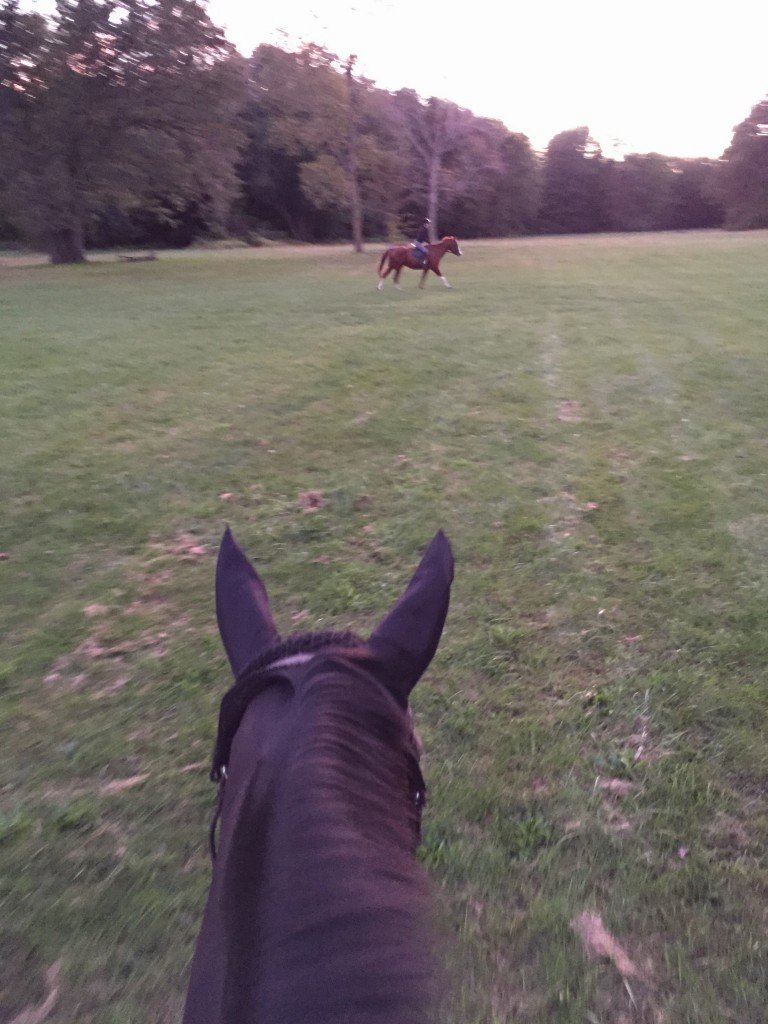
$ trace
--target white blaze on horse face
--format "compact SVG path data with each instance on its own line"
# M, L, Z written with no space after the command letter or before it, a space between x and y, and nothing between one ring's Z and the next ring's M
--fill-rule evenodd
M306 663L315 657L315 652L300 652L281 659L270 664L266 669L274 669L280 667L288 667Z

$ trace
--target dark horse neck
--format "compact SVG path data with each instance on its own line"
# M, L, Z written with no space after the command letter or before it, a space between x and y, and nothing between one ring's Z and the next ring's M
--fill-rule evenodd
M312 666L289 669L285 683L277 683L248 709L233 744L220 847L202 933L194 963L185 1024L425 1024L431 975L427 884L414 856L419 819L411 788L412 742L405 716L388 692L361 668L319 657Z

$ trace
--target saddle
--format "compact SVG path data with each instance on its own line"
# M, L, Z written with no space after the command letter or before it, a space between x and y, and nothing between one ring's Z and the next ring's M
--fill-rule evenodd
M426 269L428 265L428 253L426 249L426 246L420 243L414 242L412 245L416 258L422 268Z

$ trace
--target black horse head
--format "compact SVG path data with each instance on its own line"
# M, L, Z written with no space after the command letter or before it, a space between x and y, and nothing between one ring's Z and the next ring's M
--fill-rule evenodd
M409 695L435 654L447 613L453 572L452 550L442 531L433 538L407 588L366 641L352 633L302 633L282 640L274 622L263 582L227 529L222 542L216 576L217 618L236 683L222 700L213 776L226 781L221 811L221 843L193 965L184 1024L220 1024L237 1021L265 1024L342 1024L413 1024L426 1020L431 970L428 887L414 855L424 789L408 705Z

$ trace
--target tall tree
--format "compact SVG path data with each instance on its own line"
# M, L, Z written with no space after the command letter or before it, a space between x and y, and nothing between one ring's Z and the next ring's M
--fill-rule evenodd
M720 226L722 222L722 209L715 196L716 161L701 159L679 159L652 153L648 154L628 154L623 160L612 163L607 180L608 204L611 231L635 231L677 230Z
M721 195L725 210L725 227L737 229L768 228L768 96L753 107L748 117L735 128L731 145L724 154L724 165L721 178Z
M661 230L670 226L673 182L674 173L667 158L657 153L644 154L628 154L612 168L609 189L610 227L622 231L644 231Z
M673 173L672 185L670 193L669 221L665 226L674 230L722 227L724 219L724 211L718 188L719 164L716 160L701 158L695 159L671 158L669 162Z
M445 218L450 224L450 230L465 237L504 236L525 233L534 229L538 205L539 179L538 161L525 135L510 133L502 123L477 118L473 125L473 129L462 154L462 175L453 175L454 187L445 207Z
M441 207L447 196L456 194L465 183L473 154L469 147L475 120L471 112L449 102L433 97L426 101L421 100L412 90L401 90L394 96L404 130L403 134L410 146L412 159L409 173L411 199L422 204L431 223L432 238L439 234L439 222Z
M493 216L497 226L497 233L505 235L513 235L531 232L535 227L541 191L541 171L540 164L526 136L520 133L507 133L501 142L501 168L495 193L495 211Z
M298 144L300 130L298 124L294 131L284 131L279 122L288 115L287 105L291 97L299 94L298 66L294 55L276 47L264 45L255 50L248 64L248 96L243 115L243 119L247 140L238 169L241 182L243 213L259 228L267 224L270 229L282 231L295 238L309 240L313 237L309 223L312 207L302 194L299 178L300 160L307 157Z
M360 121L360 102L358 85L353 76L354 65L357 59L355 55L350 55L345 67L347 90L347 129L345 161L349 187L351 224L354 250L358 252L363 252L363 205L360 186L359 169Z
M243 167L246 208L256 214L277 213L292 234L310 240L351 230L355 249L361 250L366 223L386 219L381 184L381 173L394 165L387 149L387 129L379 94L370 81L354 76L354 57L342 63L336 55L311 43L294 54L266 44L256 50L250 62L250 99L246 118L250 140Z
M0 153L0 179L4 184L2 199L7 215L30 236L44 242L54 262L82 261L87 219L105 208L158 210L170 218L193 202L205 207L210 221L223 217L235 186L234 162L240 137L235 118L242 103L241 62L196 0L58 0L55 14L49 19L20 11L18 0L4 0L0 13L0 125L4 144Z
M540 229L546 233L578 233L605 230L608 226L605 191L608 166L597 143L591 138L587 127L580 127L559 134L552 139L546 151L539 219Z

